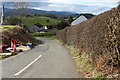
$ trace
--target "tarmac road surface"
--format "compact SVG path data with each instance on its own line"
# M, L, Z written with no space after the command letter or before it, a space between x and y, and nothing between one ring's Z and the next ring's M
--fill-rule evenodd
M75 64L73 60L70 55L68 50L60 44L53 40L47 39L41 39L44 43L37 46L33 49L25 52L19 53L18 55L7 58L3 60L2 61L2 77L5 78L79 78L79 74L76 70Z

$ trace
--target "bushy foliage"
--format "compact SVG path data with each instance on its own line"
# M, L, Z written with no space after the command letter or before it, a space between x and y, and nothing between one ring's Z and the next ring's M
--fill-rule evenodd
M73 20L73 17L71 15L68 20L68 21L70 25Z
M69 26L69 23L64 20L60 20L62 21L59 23L58 22L57 29L59 30L63 29L68 26Z
M92 63L93 63L95 68L99 71L102 71L105 75L115 77L120 78L120 72L117 71L120 70L118 67L120 67L120 35L119 37L120 33L120 6L116 7L118 8L114 8L109 11L107 11L94 17L79 24L72 27L69 27L59 31L57 33L58 38L63 41L63 42L67 44L67 43L75 45L73 46L77 48L78 48L81 54L87 54L87 53L91 55ZM117 74L117 76L115 75L113 74Z
M11 17L7 19L8 24L13 25L19 25L23 22L18 18L14 17Z

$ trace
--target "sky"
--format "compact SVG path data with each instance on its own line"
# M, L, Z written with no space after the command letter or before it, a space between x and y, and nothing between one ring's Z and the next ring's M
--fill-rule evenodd
M16 2L14 1L23 2L34 2L34 4L31 4L33 5L29 7L29 8L41 10L56 11L66 11L80 13L88 13L99 14L105 11L109 10L114 7L117 7L118 3L120 0L0 0L2 2Z

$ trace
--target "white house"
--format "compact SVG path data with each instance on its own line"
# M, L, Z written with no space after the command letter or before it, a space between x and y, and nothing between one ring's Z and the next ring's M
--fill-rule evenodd
M48 29L46 25L45 24L44 28L46 31Z
M72 26L76 25L80 23L93 17L95 15L91 14L81 14L71 23L71 27Z

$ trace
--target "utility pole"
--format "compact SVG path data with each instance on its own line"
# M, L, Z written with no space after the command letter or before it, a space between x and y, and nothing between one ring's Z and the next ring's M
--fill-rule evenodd
M1 20L1 24L5 23L4 22L4 4L2 7L2 11Z

